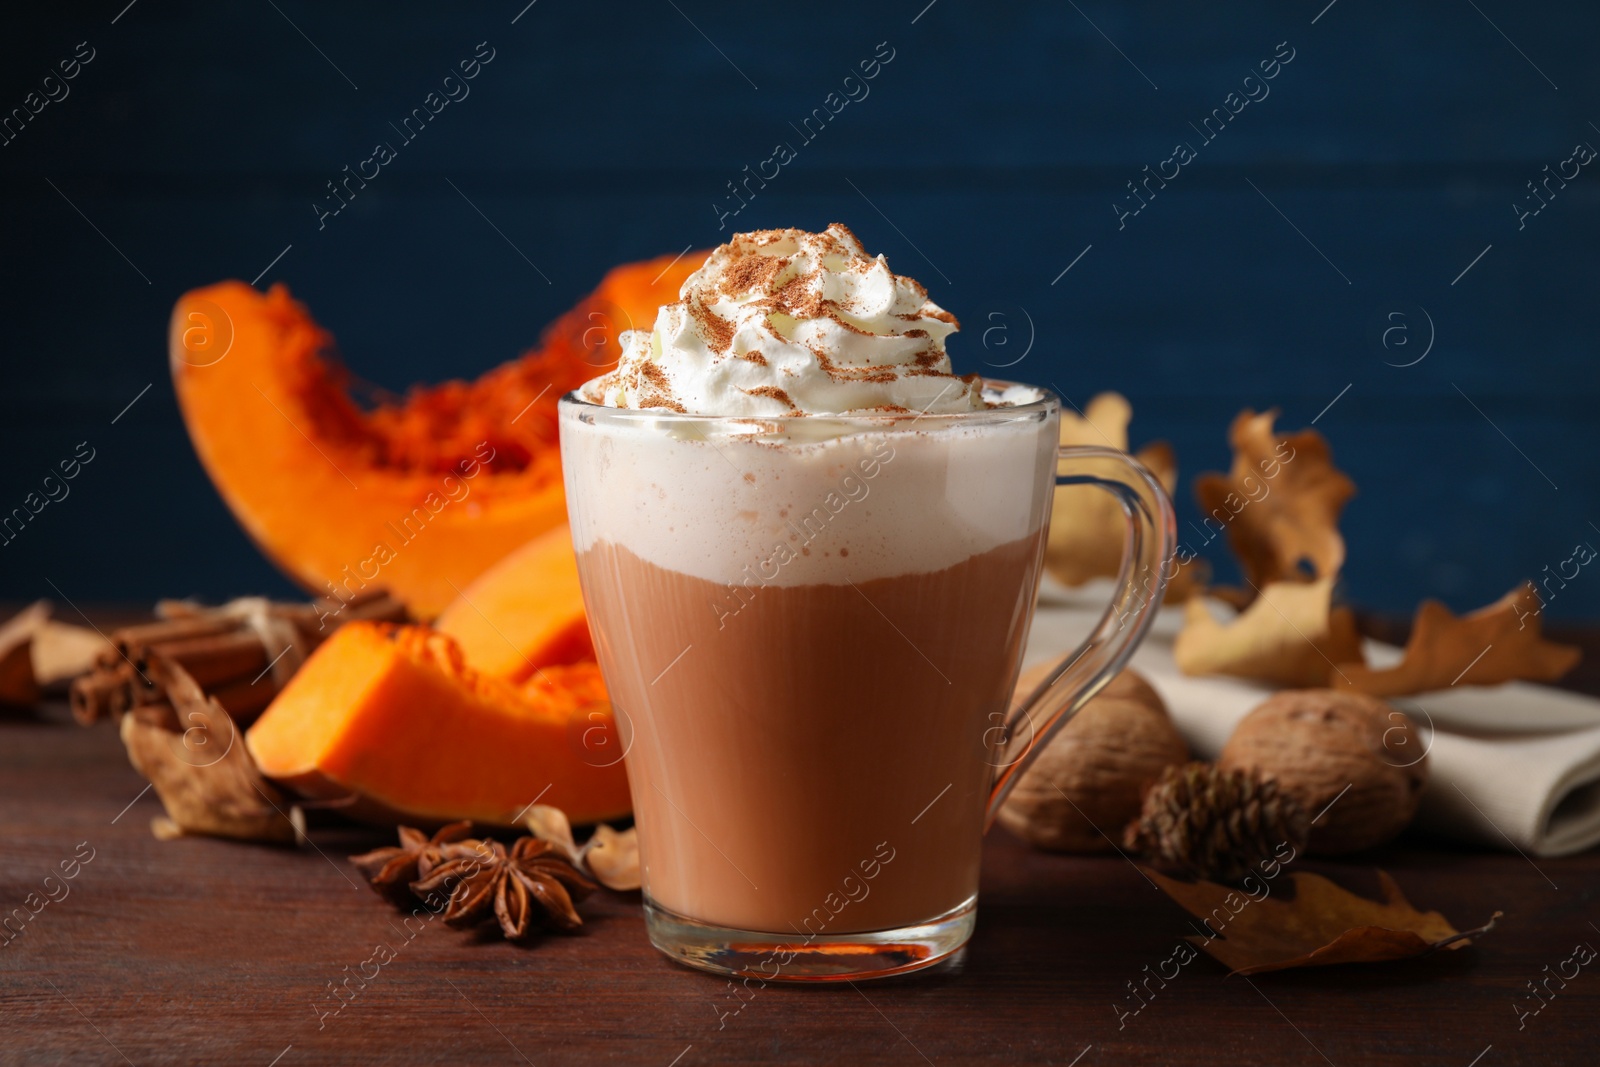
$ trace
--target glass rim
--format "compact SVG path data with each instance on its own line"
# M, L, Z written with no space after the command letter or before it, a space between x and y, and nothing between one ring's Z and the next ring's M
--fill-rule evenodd
M1002 392L1009 388L1020 387L1038 392L1038 398L1025 403L943 413L866 411L836 414L716 415L678 412L662 408L635 409L614 407L585 399L576 389L559 397L558 412L563 414L574 409L608 421L662 426L707 425L718 427L741 427L740 433L749 434L754 427L782 430L829 425L843 425L877 431L904 431L937 427L981 425L1026 419L1061 407L1061 400L1053 389L1035 384L983 377L983 389Z

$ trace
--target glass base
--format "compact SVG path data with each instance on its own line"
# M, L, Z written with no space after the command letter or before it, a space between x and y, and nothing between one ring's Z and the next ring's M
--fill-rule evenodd
M949 912L919 924L893 929L827 936L805 937L719 927L686 917L659 906L646 894L644 898L647 931L654 946L673 960L697 969L729 976L755 978L768 982L807 982L856 981L902 974L933 966L957 952L969 939L975 926L976 895Z

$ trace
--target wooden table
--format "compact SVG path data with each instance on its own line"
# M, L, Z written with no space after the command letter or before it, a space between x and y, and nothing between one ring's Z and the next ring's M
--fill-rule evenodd
M147 827L161 807L128 763L112 726L81 729L59 705L0 721L0 911L20 907L62 860L92 854L73 879L0 952L0 1063L380 1063L635 1064L780 1063L1229 1064L1591 1065L1600 1062L1600 973L1583 970L1519 1031L1516 1006L1580 941L1600 945L1600 854L1536 861L1411 837L1358 863L1306 865L1375 895L1374 864L1392 872L1415 904L1440 910L1461 928L1504 910L1499 926L1474 947L1411 961L1233 978L1203 954L1118 1027L1130 983L1169 956L1188 918L1123 859L1037 854L998 830L987 841L978 932L961 960L936 972L850 988L770 987L738 995L727 981L673 966L648 946L637 896L601 893L585 904L584 930L519 947L430 923L413 938L343 857L384 840L354 827L320 831L303 851L198 839L157 842ZM381 942L396 954L336 1015L330 987L361 968Z

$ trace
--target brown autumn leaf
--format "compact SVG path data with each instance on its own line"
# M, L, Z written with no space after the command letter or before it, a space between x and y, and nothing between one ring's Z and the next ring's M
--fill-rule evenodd
M1351 664L1361 661L1361 646L1353 615L1347 607L1331 607L1333 575L1310 583L1280 582L1265 586L1257 599L1234 619L1225 623L1215 620L1201 598L1192 599L1186 607L1185 625L1175 642L1174 655L1180 670L1189 675L1222 674L1264 681L1291 688L1314 688L1326 685L1337 664Z
M242 733L217 700L207 697L185 670L161 657L151 656L146 669L172 702L172 713L165 723L160 715L131 713L122 716L121 735L133 766L150 781L166 809L167 822L158 821L152 829L165 839L175 827L182 832L247 840L294 843L304 835L303 817L276 788L263 779L244 745Z
M1354 483L1333 465L1327 440L1314 429L1284 436L1273 431L1277 409L1258 414L1247 408L1236 417L1228 433L1235 457L1229 474L1209 473L1196 478L1195 492L1204 515L1202 524L1226 529L1231 546L1249 583L1258 590L1273 582L1327 579L1338 574L1345 557L1345 546L1337 526L1339 514L1356 489Z
M1056 489L1044 563L1052 576L1067 586L1078 586L1095 577L1117 576L1121 562L1126 523L1123 511L1114 497L1098 488L1087 486L1064 486ZM1062 411L1059 443L1064 446L1093 446L1128 451L1128 430L1133 408L1122 395L1110 391L1094 397L1082 412ZM1134 453L1134 458L1146 466L1170 494L1177 485L1177 465L1171 447L1163 442L1153 442ZM1169 603L1185 599L1204 583L1204 575L1197 577L1198 560L1182 563L1176 575L1169 581L1165 599Z
M604 824L597 825L588 841L582 846L576 845L569 818L561 809L548 805L534 804L529 809L520 822L534 837L552 846L575 866L613 890L626 891L641 888L639 852L636 827L620 832Z
M636 827L619 832L604 824L599 824L582 851L582 864L592 876L612 890L627 891L639 889L642 884L639 847Z
M51 607L48 601L40 600L30 605L0 626L0 705L28 707L36 703L40 695L40 688L33 669L32 646L37 634L49 619Z
M1307 872L1292 872L1293 897L1273 896L1270 880L1255 880L1263 895L1210 882L1186 882L1164 876L1153 869L1141 868L1165 893L1204 924L1205 932L1186 939L1231 969L1229 974L1246 975L1293 968L1403 959L1439 949L1458 949L1491 929L1502 913L1497 910L1481 927L1459 932L1437 911L1421 912L1411 906L1387 872L1377 871L1385 900L1375 901L1354 894L1323 877Z
M107 638L94 629L61 622L51 619L44 622L34 637L32 651L32 663L35 676L40 686L49 686L68 681L91 670L101 653L112 651L112 646Z
M1538 618L1542 604L1532 583L1525 583L1492 604L1457 618L1443 605L1430 599L1420 604L1402 661L1388 669L1373 669L1361 664L1342 664L1336 684L1381 697L1398 696L1444 689L1456 684L1494 685L1513 680L1555 681L1570 671L1581 659L1581 649L1547 641L1542 637Z

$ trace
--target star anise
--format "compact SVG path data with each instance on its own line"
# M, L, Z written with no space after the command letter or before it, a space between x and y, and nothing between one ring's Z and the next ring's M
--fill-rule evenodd
M428 875L411 884L412 891L422 897L444 887L451 893L443 918L451 926L468 927L488 919L491 911L506 939L516 940L527 936L535 926L533 919L537 910L551 923L563 929L573 929L583 923L573 905L597 888L550 844L532 837L522 837L509 848L494 840L477 841L458 847Z
M404 826L398 828L400 846L382 848L357 856L349 857L379 893L391 897L409 895L411 883L425 879L440 862L459 849L473 828L469 820L445 825L430 838L417 829Z

